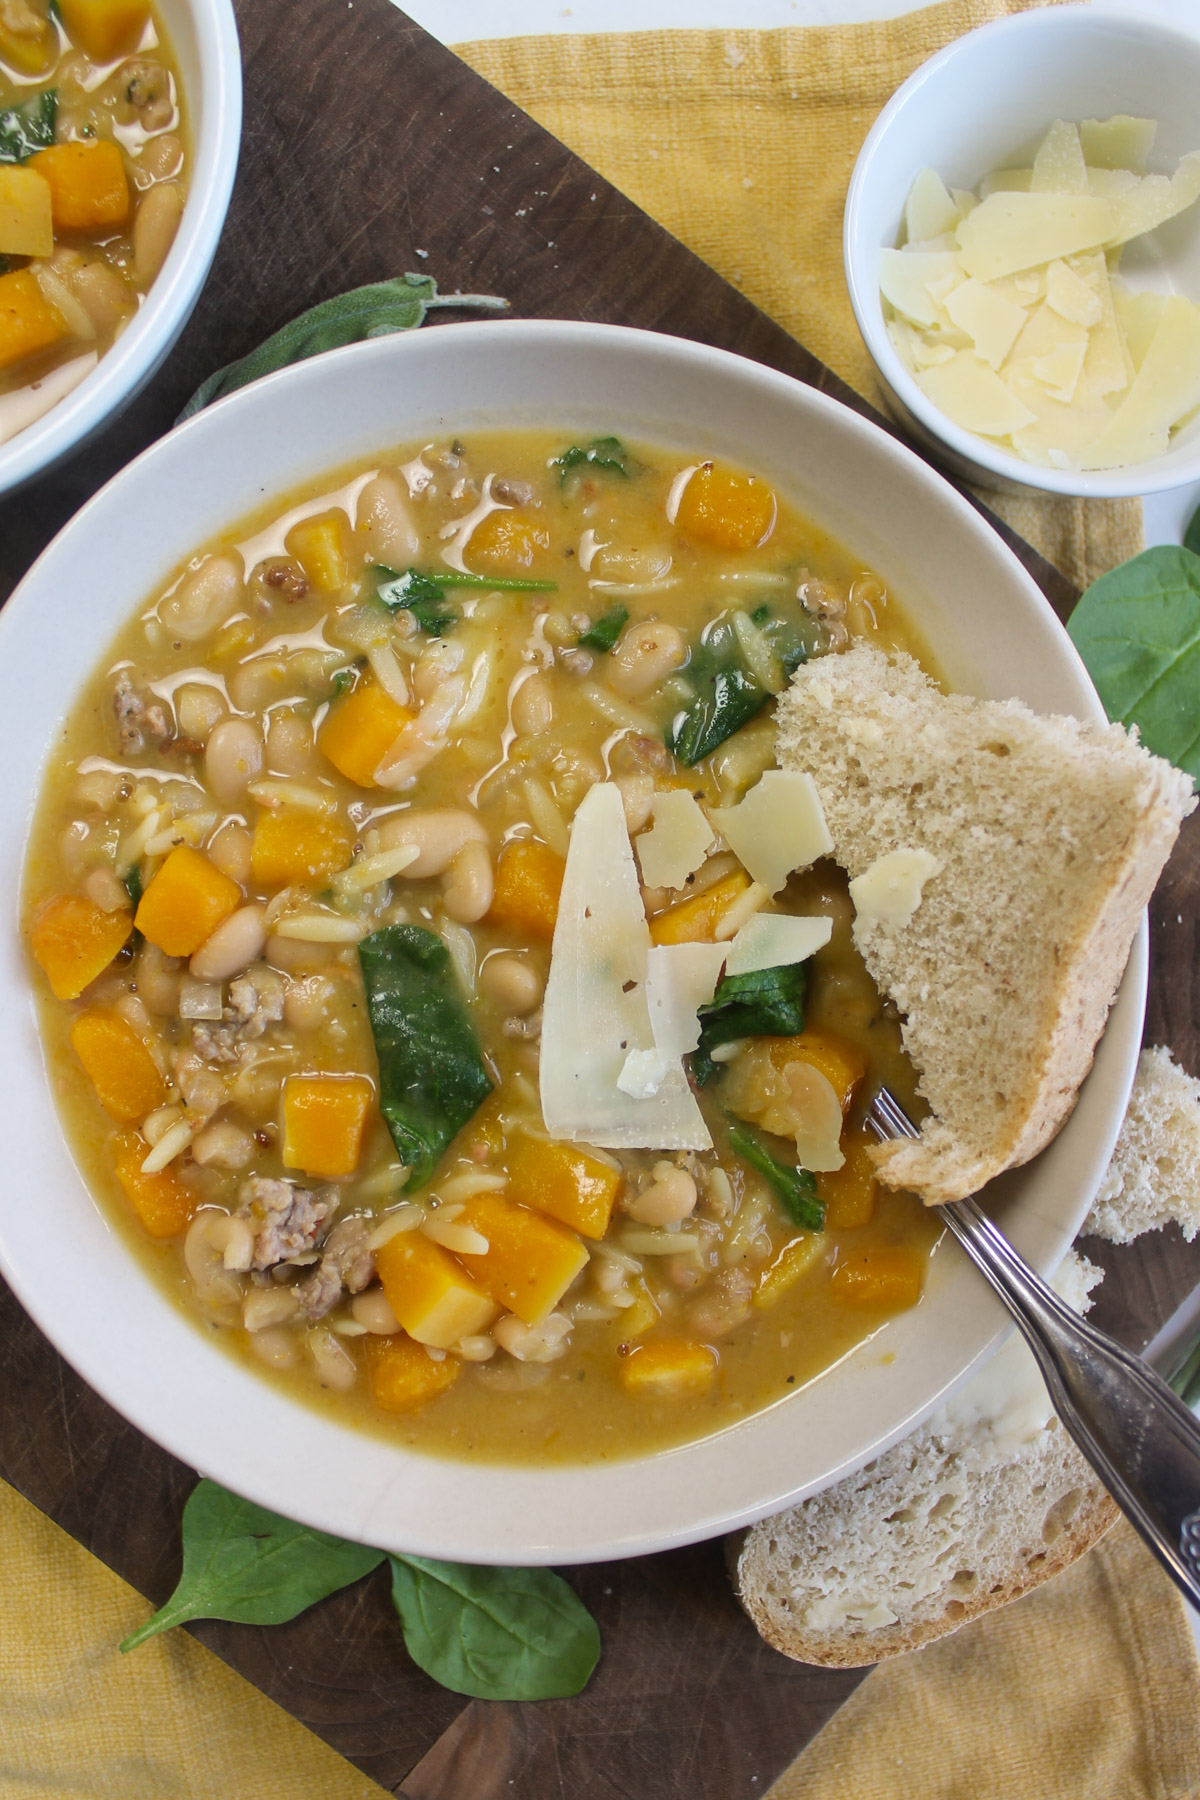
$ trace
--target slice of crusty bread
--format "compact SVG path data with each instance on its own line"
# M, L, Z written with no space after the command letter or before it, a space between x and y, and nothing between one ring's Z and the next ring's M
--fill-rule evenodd
M1082 1231L1124 1244L1143 1233L1177 1221L1188 1242L1200 1231L1200 1084L1176 1063L1168 1050L1161 1047L1142 1050L1130 1103L1114 1154Z
M899 848L924 848L940 863L907 925L859 924L856 934L871 975L904 1016L903 1035L932 1111L917 1140L886 1143L873 1150L883 1181L938 1202L970 1195L1000 1171L1034 1157L1061 1126L1089 1069L1143 909L1193 800L1191 779L1143 749L1124 729L1036 716L1022 704L943 695L911 658L861 645L803 666L777 707L778 753L782 766L810 772L819 790L838 860L855 878L882 856Z
M739 1598L766 1642L795 1660L833 1666L863 1666L917 1647L1020 1595L1064 1568L1101 1536L1117 1516L1115 1505L1050 1410L1030 1352L1014 1337L966 1388L922 1427L857 1473L729 1542L732 1573ZM1070 1253L1055 1284L1081 1311L1101 1271ZM1040 1413L1030 1410L1031 1394L1045 1402Z

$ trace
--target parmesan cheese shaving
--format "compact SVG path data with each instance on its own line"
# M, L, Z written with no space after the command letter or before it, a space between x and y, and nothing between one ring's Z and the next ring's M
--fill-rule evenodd
M789 915L759 913L744 925L730 943L726 971L730 977L806 961L831 941L833 920L828 917L797 917Z
M681 888L701 864L714 841L713 829L691 793L683 789L655 794L652 803L652 826L638 836L636 847L644 883L650 887Z
M853 930L857 937L861 926L873 924L894 928L908 924L920 903L925 883L941 870L941 862L929 852L918 848L899 848L877 859L864 873L849 883L849 892L857 913Z
M756 883L761 883L772 895L780 890L792 872L806 868L833 849L833 845L816 787L809 775L794 771L768 770L738 804L712 812L712 822Z

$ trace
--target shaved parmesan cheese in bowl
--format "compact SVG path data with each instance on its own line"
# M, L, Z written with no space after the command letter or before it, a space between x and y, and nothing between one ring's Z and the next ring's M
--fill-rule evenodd
M844 226L844 261L852 305L890 408L956 475L989 487L1101 497L1149 493L1200 479L1200 303L1200 38L1077 5L1006 17L958 40L915 72L884 109L863 146L851 181Z

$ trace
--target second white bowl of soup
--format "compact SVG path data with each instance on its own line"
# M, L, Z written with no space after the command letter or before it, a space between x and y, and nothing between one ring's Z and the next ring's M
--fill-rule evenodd
M771 699L797 661L862 637L912 652L953 688L1097 718L1097 703L1065 634L1029 578L968 505L906 451L847 410L773 372L695 345L603 327L504 323L353 347L237 394L155 448L99 495L47 552L4 613L10 664L28 670L7 805L13 847L39 792L24 873L14 847L2 872L34 959L10 936L0 1051L14 1092L11 1186L0 1200L6 1276L61 1351L120 1409L186 1461L261 1504L347 1537L470 1561L594 1560L708 1536L817 1489L899 1437L999 1342L1004 1323L914 1199L878 1193L863 1171L863 1110L880 1079L912 1099L916 1080L852 946L844 882L824 860L770 896L757 877L773 836L716 838L711 820L752 794L772 764ZM654 1063L618 976L635 935L695 963L753 956L753 937L831 921L813 961L706 1028L696 1092ZM996 1195L1005 1226L1033 1262L1049 1267L1077 1228L1111 1148L1138 1047L1145 964L1140 944L1076 1114L1050 1150ZM801 1184L770 1175L795 1126L779 1077L799 1063L839 1120ZM118 552L122 521L155 520Z

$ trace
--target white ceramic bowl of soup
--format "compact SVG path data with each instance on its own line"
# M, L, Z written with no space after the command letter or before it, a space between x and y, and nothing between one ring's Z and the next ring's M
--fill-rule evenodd
M877 118L856 160L844 214L843 243L845 276L857 322L878 373L889 409L941 463L963 479L1007 491L1026 489L1089 497L1131 496L1167 490L1200 479L1200 418L1191 418L1173 434L1167 454L1123 467L1086 471L1045 467L1011 454L951 421L926 395L889 338L879 285L879 253L899 243L906 199L917 172L931 166L948 186L971 190L997 169L1029 166L1038 144L1056 117L1075 121L1125 114L1157 120L1158 132L1148 164L1151 172L1172 173L1182 155L1200 148L1195 98L1200 84L1200 39L1131 16L1117 16L1085 6L1054 6L999 19L953 42L921 67L900 87ZM1125 247L1121 270L1131 287L1200 298L1200 204Z
M0 494L18 488L77 450L129 404L158 370L180 335L195 306L211 266L229 206L240 148L242 101L241 54L231 0L155 0L177 63L188 129L187 195L179 227L163 264L133 319L88 375L39 417L0 443Z
M66 1144L39 1041L29 970L17 930L27 824L63 718L121 627L187 555L271 497L396 444L501 426L560 427L569 437L616 434L749 467L865 561L899 599L954 688L1101 721L1099 704L1065 632L1028 575L973 508L904 446L820 392L728 353L650 333L570 323L465 324L362 344L305 363L231 397L155 445L96 496L47 549L0 615L0 648L15 697L2 725L7 779L0 793L0 882L10 923L0 956L0 1060L7 1098L5 1178L0 1188L0 1267L24 1305L70 1363L116 1408L188 1464L274 1510L351 1539L459 1560L531 1564L612 1558L709 1537L819 1490L907 1433L996 1349L1007 1330L1000 1308L951 1243L935 1248L923 1298L804 1389L713 1437L638 1459L551 1468L473 1465L421 1456L310 1410L220 1351L148 1275L86 1189ZM1138 1055L1147 974L1143 933L1076 1111L1050 1149L993 1189L996 1215L1037 1268L1052 1269L1079 1227L1112 1150Z

